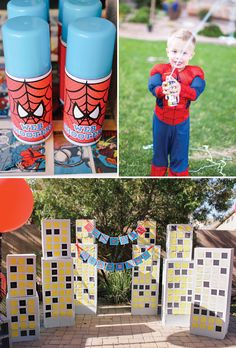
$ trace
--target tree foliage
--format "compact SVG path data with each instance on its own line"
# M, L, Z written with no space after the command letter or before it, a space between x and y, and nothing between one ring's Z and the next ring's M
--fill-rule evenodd
M220 218L230 206L235 195L234 188L236 181L229 179L208 179L176 180L164 179L158 180L144 179L48 179L28 180L33 190L35 199L35 206L33 214L33 222L39 225L42 218L58 218L71 219L72 225L72 241L74 241L75 219L92 218L96 219L98 229L109 235L119 236L130 228L136 228L138 220L151 219L157 221L159 242L165 248L165 232L167 224L174 223L184 223L195 222L195 228L198 222L205 221L210 213L214 217ZM107 246L100 243L99 248L99 253L104 260L116 262L131 257L131 244L126 247L119 246L115 247Z

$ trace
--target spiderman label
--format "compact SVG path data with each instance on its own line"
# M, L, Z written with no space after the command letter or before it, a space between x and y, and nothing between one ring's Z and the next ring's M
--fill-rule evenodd
M20 79L7 75L7 80L10 109L10 114L13 125L13 133L17 139L24 143L37 144L45 141L50 135L52 131L52 73L51 70L46 74L35 79Z
M102 132L102 127L105 117L111 74L102 79L96 80L84 80L73 77L66 70L65 79L65 93L64 97L65 101L64 108L64 135L71 143L83 145L91 145L95 143L100 139Z

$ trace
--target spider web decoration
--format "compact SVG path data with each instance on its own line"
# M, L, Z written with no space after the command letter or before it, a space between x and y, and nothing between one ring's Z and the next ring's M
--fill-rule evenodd
M14 130L25 130L38 133L38 135L33 136L33 141L38 141L47 138L51 131L52 127L51 125L52 121L52 75L51 72L46 76L36 81L25 80L17 81L7 75L7 80L11 117L14 126ZM32 141L32 138L28 139L25 133L21 140ZM29 124L28 128L23 126ZM35 127L34 125L39 125Z
M78 80L76 81L66 74L65 81L65 91L64 122L65 127L64 129L69 139L78 142L87 143L93 142L100 138L102 126L105 116L110 83L110 75L107 77L97 82L89 80ZM75 132L80 133L78 137L74 136L75 126L85 126L78 129ZM74 135L68 133L68 127Z

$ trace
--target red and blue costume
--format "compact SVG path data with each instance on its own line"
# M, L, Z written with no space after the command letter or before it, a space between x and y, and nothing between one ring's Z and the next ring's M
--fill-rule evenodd
M204 73L200 67L187 65L182 71L175 70L172 76L180 83L181 87L179 98L179 102L177 106L168 106L168 100L166 100L162 90L162 82L172 73L172 68L170 64L158 64L152 68L150 75L148 86L149 90L156 98L156 103L153 120L153 156L151 172L151 176L165 176L168 166L168 156L170 156L169 176L189 176L188 167L189 130L190 132L189 115L189 109L191 102L196 100L205 89Z

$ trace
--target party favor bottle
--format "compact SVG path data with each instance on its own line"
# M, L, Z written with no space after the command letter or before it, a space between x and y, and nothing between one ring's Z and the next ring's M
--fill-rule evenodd
M64 102L64 91L65 69L66 50L67 42L68 28L68 24L79 18L92 17L100 17L102 12L102 3L98 0L64 0L63 8L62 13L62 34L59 47L59 61L60 67L59 65L60 73L60 99L63 104Z
M102 18L93 17L89 18L79 19L69 24L68 33L68 42L66 60L65 88L64 123L64 136L72 143L82 145L91 145L95 143L100 139L102 132L102 127L105 115L109 89L116 32L114 24L107 20Z
M62 14L63 10L64 0L59 0L58 13L58 49L59 47L60 39L62 32Z
M21 16L28 16L39 17L45 20L46 21L48 21L48 8L45 0L10 0L7 5L8 20L9 19Z
M13 132L16 138L24 143L37 144L42 142L49 137L52 131L52 76L50 56L50 45L49 26L47 22L42 19L37 17L22 16L10 19L4 24L2 29L7 83L8 89L10 108L10 114L13 125Z

